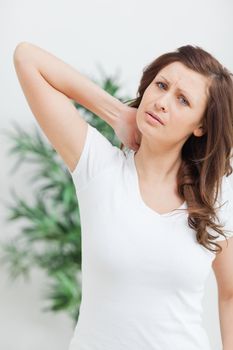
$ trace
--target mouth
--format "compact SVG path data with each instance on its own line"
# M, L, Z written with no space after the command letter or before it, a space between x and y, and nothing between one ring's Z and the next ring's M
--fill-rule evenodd
M155 114L155 113L147 111L145 112L151 116L151 117L155 119L159 122L160 122L160 124L164 125L163 121L159 118L160 117Z

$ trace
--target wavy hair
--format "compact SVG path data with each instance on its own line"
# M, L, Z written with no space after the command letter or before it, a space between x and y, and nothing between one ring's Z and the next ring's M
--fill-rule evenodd
M224 175L229 176L233 170L230 162L233 145L233 86L232 73L215 59L212 55L198 46L187 45L179 47L176 51L165 53L157 58L144 68L135 99L126 101L125 103L131 101L128 106L138 108L142 99L145 90L162 68L176 61L183 63L187 67L197 72L210 79L207 104L203 116L203 123L204 133L200 138L192 134L186 141L183 146L181 151L182 161L177 174L177 178L178 192L181 198L187 202L188 212L188 225L196 231L196 241L214 253L220 253L222 250L221 246L212 241L217 237L208 233L208 228L215 231L226 239L225 234L223 230L224 226L216 222L218 219L216 209L214 206L217 199ZM120 148L125 147L122 142ZM216 246L216 250L212 248L212 245Z

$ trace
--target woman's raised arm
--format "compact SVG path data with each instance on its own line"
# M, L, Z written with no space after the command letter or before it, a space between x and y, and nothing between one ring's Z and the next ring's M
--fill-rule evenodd
M37 120L40 126L55 149L59 153L70 170L73 171L78 162L84 145L87 129L87 124L73 104L70 100L71 98L104 120L114 128L116 122L124 113L129 108L117 99L106 92L93 82L73 68L52 54L28 42L22 42L17 45L14 52L14 65L21 86L30 108Z

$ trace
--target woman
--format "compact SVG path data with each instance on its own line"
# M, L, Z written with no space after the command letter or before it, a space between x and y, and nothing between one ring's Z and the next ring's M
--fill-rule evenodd
M22 42L16 48L14 54L14 64L21 85L29 105L44 132L67 166L73 179L79 204L82 229L82 299L78 322L70 346L70 350L119 350L123 349L154 350L210 350L210 343L202 324L202 300L205 282L212 266L216 277L218 287L219 311L223 350L233 349L233 214L233 191L227 177L233 171L230 163L233 140L233 86L230 72L211 55L199 47L188 45L160 56L144 69L138 90L138 96L128 106L117 100L70 66L51 54L33 44ZM70 100L75 100L110 124L122 143L120 148L112 145L99 131L84 120Z

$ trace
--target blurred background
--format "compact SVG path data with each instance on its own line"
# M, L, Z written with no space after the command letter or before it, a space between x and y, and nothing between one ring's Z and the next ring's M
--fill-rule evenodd
M1 170L0 175L0 245L14 239L23 226L23 222L9 223L6 219L8 212L3 202L10 200L10 189L14 188L18 195L30 202L35 198L33 188L28 186L25 179L34 169L32 164L25 164L17 172L13 170L14 158L8 156L9 143L2 134L3 131L12 130L12 122L16 121L25 132L32 134L37 124L21 90L13 65L13 52L18 42L25 41L33 43L49 51L92 79L100 82L104 76L115 76L119 88L117 97L134 98L143 68L156 57L165 52L174 50L180 46L188 44L197 45L208 51L233 72L233 50L231 45L233 34L233 24L232 20L233 4L230 0L225 0L165 1L101 0L72 1L58 0L29 0L0 0L0 41L1 45L0 72L1 79L0 98L1 128L0 143ZM29 281L22 278L13 281L6 266L0 263L0 349L5 350L67 350L73 332L74 320L67 309L61 307L59 312L51 311L42 311L45 305L44 292L48 284L48 276L42 269L32 268ZM213 350L221 349L216 283L212 270L207 281L203 304L204 310L203 321L211 342ZM70 197L66 193L67 203L71 205ZM72 284L68 284L67 289L72 290Z

